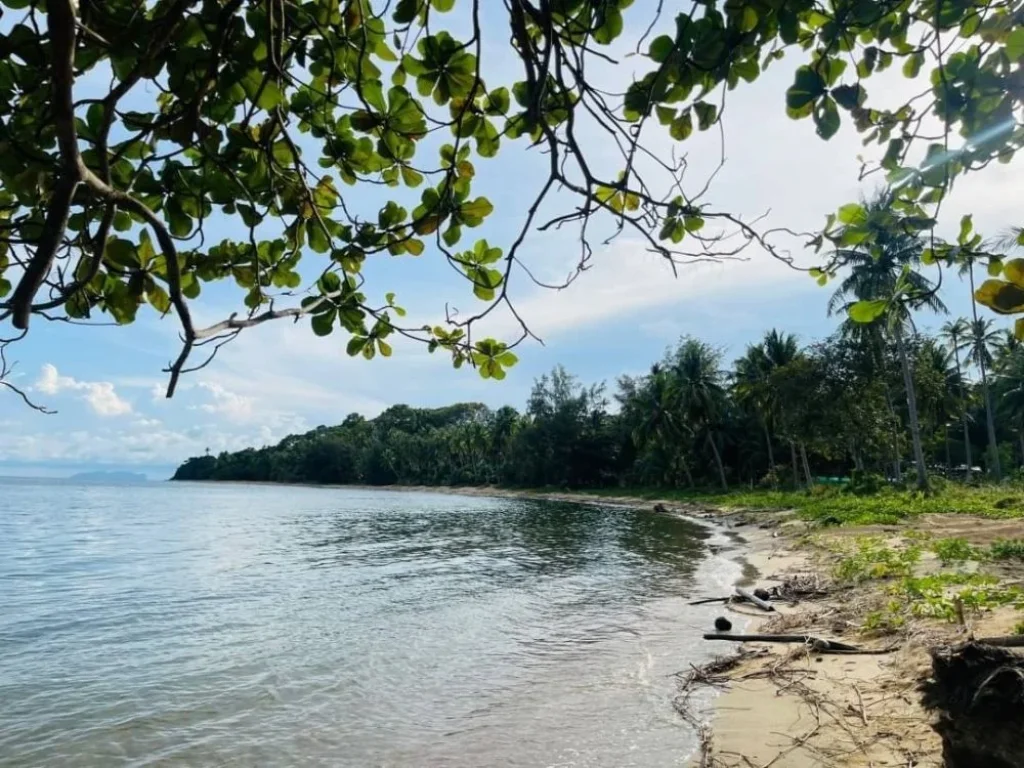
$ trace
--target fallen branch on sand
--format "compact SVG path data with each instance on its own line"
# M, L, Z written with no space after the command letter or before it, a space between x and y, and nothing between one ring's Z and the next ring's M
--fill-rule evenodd
M891 647L884 649L866 649L833 640L827 640L806 635L756 634L745 635L708 633L703 635L704 640L722 640L736 642L762 642L785 643L797 643L809 646L814 650L821 653L879 654L885 654L894 651L897 647Z
M775 608L769 602L758 597L750 591L738 586L735 588L736 594L745 600L768 612L774 612Z

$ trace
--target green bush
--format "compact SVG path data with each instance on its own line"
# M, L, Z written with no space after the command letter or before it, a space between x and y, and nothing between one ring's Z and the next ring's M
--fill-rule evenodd
M944 566L955 563L961 563L973 559L978 559L979 554L966 540L959 538L948 538L938 540L932 543L932 548Z
M1013 559L1024 560L1024 540L1017 539L1009 540L996 540L990 547L989 553L992 558L998 560L1004 560Z

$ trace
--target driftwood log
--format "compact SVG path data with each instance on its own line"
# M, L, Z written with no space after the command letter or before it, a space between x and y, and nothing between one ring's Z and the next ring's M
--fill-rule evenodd
M807 635L757 634L740 635L736 634L720 634L711 633L702 635L705 640L721 640L737 642L763 642L801 644L806 645L821 653L880 654L891 653L896 647L882 649L866 649L833 640L828 640Z
M770 603L753 594L752 592L741 587L735 587L736 594L745 600L755 605L764 611L773 612L775 611L774 606Z

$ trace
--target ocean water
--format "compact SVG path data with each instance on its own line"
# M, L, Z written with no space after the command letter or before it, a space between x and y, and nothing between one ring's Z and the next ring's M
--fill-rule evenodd
M685 765L695 736L672 708L676 672L712 655L699 638L715 616L715 607L687 607L687 598L726 591L740 570L721 550L730 547L723 537L686 520L612 507L422 493L212 484L79 485L41 481L0 481L0 766L345 766L377 768L494 766L648 768Z

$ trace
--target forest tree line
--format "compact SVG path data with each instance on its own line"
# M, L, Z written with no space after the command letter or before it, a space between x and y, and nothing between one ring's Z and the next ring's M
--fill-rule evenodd
M579 488L646 486L673 488L743 485L802 486L821 475L841 475L855 469L898 477L909 470L912 451L904 380L897 345L871 327L847 323L835 336L801 347L795 337L772 329L726 369L721 351L695 338L684 338L643 376L619 378L614 386L585 386L561 367L536 380L523 412L508 406L492 410L480 403L462 403L440 408L391 407L372 420L352 413L341 424L287 437L275 446L191 458L178 469L173 479L295 482L323 484L484 485ZM1024 447L1024 350L1012 336L983 319L974 327L965 321L949 321L938 336L915 334L906 340L925 456L931 470L961 475L973 464L991 475L995 471L987 443L985 398L978 371L986 363L1002 468L1020 466Z

